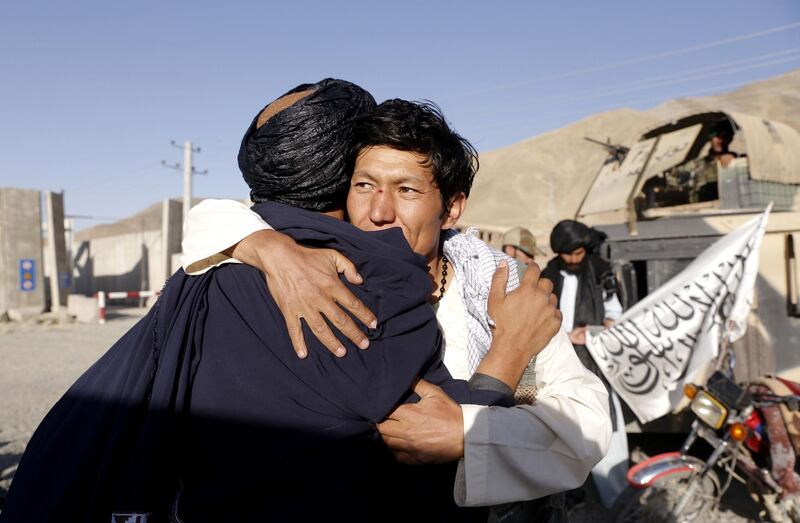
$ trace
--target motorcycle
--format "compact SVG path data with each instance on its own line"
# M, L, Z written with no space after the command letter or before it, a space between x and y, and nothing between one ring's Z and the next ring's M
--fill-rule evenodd
M800 410L800 384L776 378L757 380L742 387L732 380L735 359L732 350L727 350L728 369L714 371L703 388L687 383L683 393L690 401L690 408L695 417L690 432L679 451L654 456L630 468L627 479L634 492L617 512L617 522L683 522L724 520L719 511L719 502L734 478L744 483L753 498L759 503L766 520L777 523L800 522L800 477L795 471L796 451L800 449L800 438L788 432L785 418ZM705 461L688 453L699 438L708 442L713 450ZM723 470L724 484L716 470ZM776 388L789 394L773 392Z

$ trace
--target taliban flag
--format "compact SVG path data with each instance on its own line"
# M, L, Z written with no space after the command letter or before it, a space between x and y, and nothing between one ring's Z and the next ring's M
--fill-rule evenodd
M611 328L594 334L587 333L587 347L611 386L627 403L643 424L670 412L680 399L683 384L691 379L696 372L718 355L722 340L735 341L743 336L752 304L755 281L758 272L759 250L771 205L760 215L715 242L681 272L623 314Z

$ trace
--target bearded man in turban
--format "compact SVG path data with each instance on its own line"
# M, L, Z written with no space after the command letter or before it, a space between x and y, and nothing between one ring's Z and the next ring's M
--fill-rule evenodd
M574 220L562 220L553 229L550 236L550 247L558 255L550 260L541 275L554 282L554 293L559 299L559 306L564 316L564 327L570 335L570 340L575 344L584 344L586 325L610 325L621 315L622 309L617 296L617 284L609 262L603 259L597 251L607 236L601 231Z
M542 278L551 279L563 318L563 327L568 333L577 354L583 365L601 379L609 392L609 407L613 430L609 452L592 471L592 477L606 507L610 509L626 484L625 475L627 471L628 447L620 400L611 388L585 345L587 326L611 326L622 314L622 307L618 298L617 282L609 262L599 255L598 250L607 237L605 233L574 220L563 220L554 227L550 236L550 247L557 254L542 272Z

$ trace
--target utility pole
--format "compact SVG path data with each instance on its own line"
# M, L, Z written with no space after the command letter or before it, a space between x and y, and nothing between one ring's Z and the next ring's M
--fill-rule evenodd
M180 163L170 164L163 160L161 163L166 167L177 170L183 170L183 219L185 220L188 213L192 206L192 175L208 175L208 170L199 171L194 168L193 163L193 154L202 152L199 147L193 148L191 141L185 141L182 146L178 145L176 141L172 140L170 144L177 148L182 148L184 153L184 159L182 167Z
M184 220L187 215L192 205L192 173L193 175L192 155L193 151L191 141L184 141L184 148L183 191L183 214Z

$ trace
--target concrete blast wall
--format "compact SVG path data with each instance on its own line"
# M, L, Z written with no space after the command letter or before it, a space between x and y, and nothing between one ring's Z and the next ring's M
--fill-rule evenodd
M134 233L90 240L74 246L75 257L73 261L74 267L75 291L80 294L93 294L98 291L128 291L160 289L164 282L160 261L162 248L161 231L144 231L140 233Z
M81 241L77 241L72 245L73 261L74 292L81 294L90 295L102 290L107 292L118 291L160 290L171 273L171 259L173 254L180 251L182 220L180 202L165 200L163 205L158 229L110 235L97 238L85 238Z
M42 253L41 206L40 192L35 190L0 188L0 315L11 308L39 314L44 308L45 302Z

